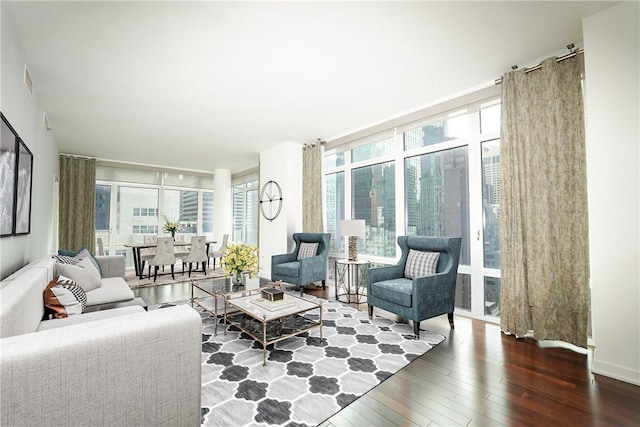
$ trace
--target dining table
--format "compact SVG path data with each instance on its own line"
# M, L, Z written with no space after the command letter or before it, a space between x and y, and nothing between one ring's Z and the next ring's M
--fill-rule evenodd
M131 248L133 255L133 261L135 270L135 274L141 279L143 278L143 273L144 273L142 264L141 255L140 256L141 249L150 248L156 248L156 243L141 243L125 243L123 246L127 248ZM191 241L174 241L174 247L183 247L191 245ZM215 244L218 241L210 240L206 240L206 251L208 255L209 249L211 244Z

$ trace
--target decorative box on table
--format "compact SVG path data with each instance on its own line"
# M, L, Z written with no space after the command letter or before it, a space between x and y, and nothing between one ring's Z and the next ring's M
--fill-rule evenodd
M269 301L275 301L282 300L283 298L284 293L282 290L274 288L266 288L261 291L261 297Z

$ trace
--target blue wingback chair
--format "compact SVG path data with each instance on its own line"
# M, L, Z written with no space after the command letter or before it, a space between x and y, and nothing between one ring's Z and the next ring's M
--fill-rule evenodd
M426 319L447 313L450 327L454 329L453 314L455 303L455 290L461 243L461 238L411 236L399 236L397 240L402 251L402 255L398 263L392 266L369 268L367 276L367 298L369 317L372 318L374 306L413 321L415 339L419 338L420 322ZM409 279L405 277L405 268L410 249L422 252L438 252L439 256L436 268L436 274Z
M298 285L301 295L303 294L304 286L317 281L322 281L323 289L326 285L327 263L331 233L294 233L292 236L295 242L295 247L292 253L273 255L271 261L271 281L281 280L285 282ZM299 254L301 243L318 243L316 253L311 256L299 258Z

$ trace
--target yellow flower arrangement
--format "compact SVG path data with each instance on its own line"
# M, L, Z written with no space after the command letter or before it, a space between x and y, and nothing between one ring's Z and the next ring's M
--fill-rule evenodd
M243 272L248 272L251 278L252 277L256 276L258 271L258 262L257 247L243 243L228 245L223 252L223 257L221 261L226 277L234 277L237 284L241 281L241 276Z

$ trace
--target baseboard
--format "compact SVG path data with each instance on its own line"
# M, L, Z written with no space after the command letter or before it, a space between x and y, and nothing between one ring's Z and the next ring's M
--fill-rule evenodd
M601 375L632 384L640 386L640 371L630 369L613 364L600 362L594 360L592 364L592 372Z

